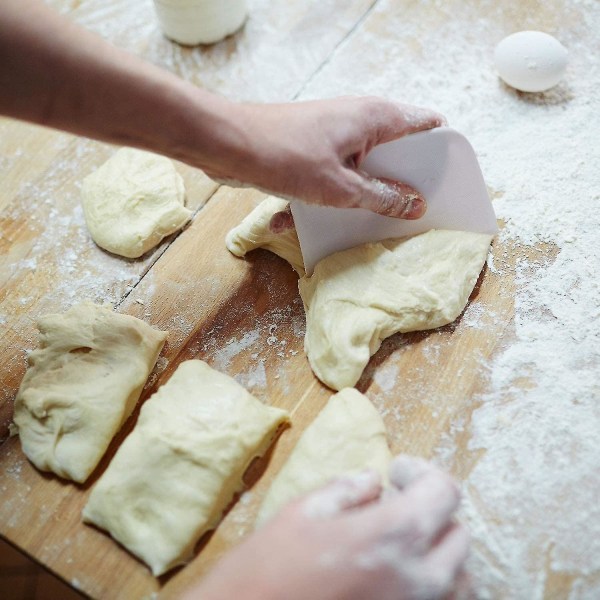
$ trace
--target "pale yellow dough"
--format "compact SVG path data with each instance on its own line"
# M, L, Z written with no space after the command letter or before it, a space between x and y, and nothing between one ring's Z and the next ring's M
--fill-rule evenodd
M379 472L385 483L391 456L386 439L385 427L381 417L368 398L353 388L347 388L334 395L303 433L287 461L275 478L260 508L256 523L261 524L267 520L289 501L321 486L337 477L369 469Z
M147 563L156 576L190 560L196 543L205 532L215 527L233 495L243 487L242 476L252 459L263 454L270 444L278 428L290 419L285 411L262 404L233 379L212 369L203 361L192 360L181 363L169 381L144 403L136 427L123 443L106 471L93 489L83 513L84 520L106 530L130 551Z
M130 258L137 258L156 246L166 236L178 230L191 219L192 212L184 206L185 193L183 180L170 159L148 152L130 148L122 148L98 169L84 179L82 189L82 201L86 223L93 239L99 246L113 253Z
M228 232L226 239L226 246L231 253L242 258L247 252L260 247L269 250L287 261L301 277L305 274L304 266L296 231L293 227L280 233L273 233L269 227L271 219L274 214L285 210L289 203L285 200L271 196L263 201L249 214L244 218L240 224Z
M491 235L443 230L431 230L415 237L364 245L329 256L317 264L312 277L299 279L299 288L305 307L307 322L305 348L311 367L319 379L334 389L355 385L372 355L377 351L384 339L398 332L407 332L437 328L455 320L464 309L486 259Z
M166 333L154 329L142 321L131 316L115 313L110 309L88 303L73 307L65 313L48 315L39 319L40 347L29 354L29 366L15 400L14 422L18 429L23 451L36 467L44 471L51 471L62 477L83 483L99 462L114 435L132 412L166 338Z
M363 245L328 256L317 264L311 277L302 276L299 281L299 290L304 303L307 323L305 341L305 348L311 367L318 378L330 387L337 390L355 385L372 355L378 350L383 340L395 333L436 328L454 321L464 309L486 259L492 235L460 231L431 230L418 236ZM291 247L291 231L285 232L285 243L280 243L275 234L265 232L273 212L273 206L261 205L251 213L237 230L238 246L245 252L263 245L267 235L270 249L296 264L301 258L299 245ZM282 203L275 207L282 211Z

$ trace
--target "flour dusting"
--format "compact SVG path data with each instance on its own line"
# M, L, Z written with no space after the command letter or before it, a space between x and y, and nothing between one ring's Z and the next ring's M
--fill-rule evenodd
M466 402L468 409L453 417L449 433L441 438L435 452L437 463L464 475L462 518L475 539L469 567L479 598L545 598L550 578L562 578L566 596L574 600L600 598L600 452L597 439L600 428L600 246L597 241L600 222L600 150L597 139L600 104L600 4L593 0L556 0L540 4L521 19L501 3L428 0L410 3L379 0L366 22L342 44L303 91L302 99L330 97L342 94L376 94L437 109L472 142L503 226L487 264L489 274L515 284L514 319L493 358L480 365L487 384ZM18 202L2 214L28 234L0 274L2 286L10 281L17 292L1 304L0 333L7 349L6 371L17 377L25 370L25 351L37 345L34 322L36 315L67 308L83 299L115 304L134 288L154 259L127 262L98 250L87 237L76 182L100 163L93 143L56 134L39 149L63 157L49 168L42 179L20 185ZM250 19L241 34L212 49L184 49L165 41L158 28L150 1L81 2L71 13L74 19L120 45L198 84L240 100L288 100L342 38L344 29L358 16L346 10L337 18L340 2L313 2L311 15L294 24L288 3L250 0ZM282 383L289 377L285 364L297 353L280 342L304 336L305 324L300 306L266 315L220 348L204 340L191 349L224 366L240 359L248 362L239 378L265 392L267 358ZM571 58L564 83L543 94L520 94L501 84L493 70L494 44L517 29L543 29L567 46ZM402 421L408 407L425 407L439 418L444 416L443 394L437 397L438 406L411 382L411 372L400 372L391 362L379 365L372 373L380 392L373 400L388 420ZM1 490L17 489L2 507L8 529L22 525L29 490L21 479L22 460L9 456L11 466L3 475ZM500 317L475 298L460 320L459 329L482 333ZM440 348L436 331L430 334L422 369L434 369ZM197 322L183 318L170 324L177 344L193 332ZM0 168L9 170L26 158L27 143L0 158ZM97 596L92 581L73 578L71 584ZM403 352L402 340L384 342L381 352ZM148 317L156 310L144 296L138 304ZM14 389L0 388L0 402L11 402ZM404 405L387 402L402 385ZM44 254L48 273L40 273L38 258ZM36 201L35 215L27 211L27 199ZM416 432L425 425L415 422L410 425ZM278 25L288 23L285 34Z
M462 516L475 538L470 567L479 598L544 598L549 578L563 578L570 599L600 598L600 510L597 498L600 487L600 246L597 241L600 224L600 149L597 143L600 69L600 5L596 2L550 2L521 21L510 22L503 7L491 1L475 3L427 1L397 9L391 0L379 1L360 43L350 38L306 89L305 97L335 96L341 93L380 94L406 102L430 106L447 115L450 125L466 135L475 148L498 215L504 224L486 266L491 274L515 282L514 323L496 354L480 368L487 374L486 388L471 399L469 410L454 417L450 434L442 439L436 451L437 461L447 468L466 473ZM571 53L566 79L559 86L543 94L520 94L502 84L493 70L494 44L517 29L544 29L559 39ZM458 327L485 331L497 316L476 300L467 309ZM420 12L436 6L437 27L419 27ZM410 384L410 374L401 383L415 393L406 395L407 402L428 404ZM374 401L401 420L402 407L389 408L382 391ZM433 367L436 363L434 344L425 358ZM418 60L406 60L418 47ZM377 383L385 390L384 375Z

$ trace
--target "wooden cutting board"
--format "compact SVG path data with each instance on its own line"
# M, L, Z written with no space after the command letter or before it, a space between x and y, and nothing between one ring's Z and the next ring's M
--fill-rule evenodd
M186 185L188 206L198 211L190 226L141 259L130 261L106 254L92 243L85 228L78 197L82 178L107 159L113 147L9 120L0 120L0 167L2 175L0 206L0 534L73 585L96 598L143 598L157 592L172 598L212 566L219 557L252 530L254 516L266 489L298 438L332 393L313 376L303 352L304 315L294 271L283 261L261 249L240 260L225 251L224 235L265 196L255 191L218 187L200 172L178 164ZM197 357L235 377L260 399L291 411L293 426L280 437L273 451L248 474L249 490L229 511L215 533L201 540L196 559L188 566L159 579L102 532L82 524L79 516L91 488L135 422L137 411L113 441L104 459L87 485L78 486L37 471L24 458L17 438L8 438L13 400L26 367L26 352L37 345L35 318L42 314L62 311L84 299L114 304L119 312L133 315L169 332L168 341L142 395L143 402L183 360ZM53 2L86 26L102 31L109 39L211 89L239 98L276 101L298 97L323 65L344 70L343 54L368 53L373 33L383 26L385 14L406 11L415 21L415 32L434 28L441 17L435 7L418 3L283 1L251 3L252 16L244 31L212 49L182 49L161 38L151 15L126 0L94 1L83 3ZM479 455L468 448L468 429L455 435L449 425L459 417L467 421L478 405L469 401L486 388L485 360L510 344L513 333L514 262L526 252L517 246L496 242L492 259L503 266L502 273L485 268L471 297L471 306L485 306L495 315L480 327L471 327L472 311L440 330L390 337L371 361L357 387L371 398L385 418L392 450L430 457L442 438L452 435L458 449L454 475L464 479L476 463ZM501 17L516 27L535 2L501 10ZM526 251L529 258L552 260L556 249L542 245ZM485 14L486 2L467 3L472 14ZM547 10L538 18L551 24L555 18ZM405 51L421 52L417 44L409 43ZM563 584L559 577L551 584L558 592ZM335 50L342 43L341 59Z

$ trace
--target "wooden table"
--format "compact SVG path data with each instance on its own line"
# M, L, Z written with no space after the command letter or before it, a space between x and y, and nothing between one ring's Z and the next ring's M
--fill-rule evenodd
M304 314L293 271L279 258L260 250L241 261L225 250L224 235L264 197L258 192L217 186L199 171L178 164L186 184L188 205L197 212L191 226L139 260L125 260L105 253L93 244L85 228L79 196L82 178L106 160L114 147L6 119L0 121L0 336L0 534L84 593L101 598L174 597L252 529L254 515L267 487L305 427L332 394L314 378L303 352ZM91 488L132 426L134 418L120 431L91 481L81 487L35 470L23 456L17 438L8 437L14 398L26 367L26 353L37 345L35 321L39 315L61 311L84 299L111 303L120 312L134 315L171 334L143 395L145 400L182 360L197 357L234 376L260 398L291 411L294 426L282 436L249 491L230 510L215 533L200 545L196 559L189 566L156 580L144 566L100 531L83 525L79 516ZM151 2L89 0L85 2L53 0L53 4L85 26L94 29L112 41L204 87L243 100L280 101L350 93L377 93L442 109L485 158L495 151L471 117L470 103L485 102L473 89L449 97L442 88L456 75L437 68L427 49L446 43L458 64L481 62L482 81L472 83L503 94L489 61L494 44L511 31L532 28L562 33L562 39L595 40L600 22L599 9L579 3L523 1L517 4L480 1L419 2L415 0L250 0L250 18L242 32L211 48L183 49L165 40L158 31ZM488 366L514 339L515 265L525 257L548 262L557 254L556 246L541 243L524 249L508 236L497 241L493 249L494 268L485 268L466 312L456 323L435 331L390 337L372 360L357 387L373 400L384 416L392 449L435 458L465 482L485 451L469 448L470 428L455 429L456 422L469 423L489 385ZM531 572L532 580L543 578L542 594L521 597L566 597L576 582L597 581L598 573L556 573L547 560ZM430 87L415 77L416 69L439 76L441 100L427 97ZM507 577L492 586L493 597L518 597ZM448 31L468 31L469 39L453 46ZM485 327L471 327L475 312L486 308ZM475 536L480 553L494 555L495 548ZM450 460L442 455L450 440L454 449ZM490 188L492 198L504 191Z

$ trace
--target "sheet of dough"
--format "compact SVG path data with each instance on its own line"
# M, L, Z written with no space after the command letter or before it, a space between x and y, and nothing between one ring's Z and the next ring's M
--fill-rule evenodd
M387 481L389 464L392 457L386 439L386 432L382 418L368 398L353 388L346 388L331 397L326 405L303 433L287 461L275 478L261 506L257 519L259 525L265 522L289 501L323 485L336 477L373 468L380 473L383 481Z
M64 314L50 314L39 319L40 347L29 354L29 366L16 397L13 421L18 429L24 453L38 469L53 472L62 477L83 483L99 462L113 437L131 413L168 334L154 329L135 317L116 313L107 308L88 303L73 307Z
M299 279L299 287L306 313L305 351L314 372L321 381L335 390L356 385L371 356L377 352L383 340L396 333L433 329L451 323L461 314L484 266L492 235L444 230L431 230L425 233L408 238L363 245L328 256L316 265L312 277Z
M228 237L236 240L236 247L227 246L234 254L242 255L254 248L266 247L289 261L300 274L299 289L304 303L307 323L305 341L305 351L313 371L322 382L336 390L355 385L372 355L378 350L383 340L396 333L437 328L455 320L463 310L485 263L492 235L435 229L413 237L363 245L328 256L317 264L312 277L307 277L298 267L302 260L296 234L294 240L290 229L283 234L269 232L268 225L273 213L282 210L288 204L283 200L275 201L269 198L256 208Z
M243 485L242 476L253 458L265 452L279 427L290 419L285 411L262 404L233 379L212 369L203 361L191 360L181 363L168 382L143 404L136 427L124 442L93 490L83 512L84 520L106 530L130 551L149 565L154 575L158 576L175 566L189 561L193 556L194 546L203 534L216 526L224 510Z
M89 232L97 245L113 253L130 258L137 258L156 246L166 236L178 230L191 219L192 212L184 206L185 196L184 182L170 159L153 153L131 148L121 148L105 163L84 179L82 187L82 203Z

